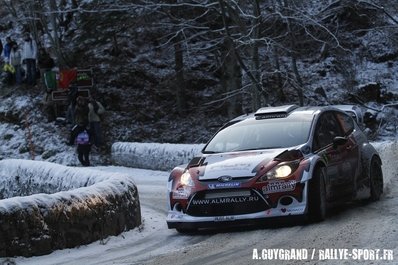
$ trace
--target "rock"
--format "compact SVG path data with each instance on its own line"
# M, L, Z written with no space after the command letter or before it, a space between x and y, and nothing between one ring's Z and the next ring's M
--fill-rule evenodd
M28 146L24 145L25 146L21 146L19 149L19 153L21 154L29 152L29 150Z
M314 92L315 92L315 93L320 95L326 99L327 99L327 96L325 90L324 91L323 87L320 87L316 88Z
M371 82L370 83L358 86L357 93L360 98L366 101L369 101L380 102L381 96L381 86L379 83Z
M5 134L3 137L4 140L9 140L15 136L11 134Z
M42 153L42 157L45 161L46 160L51 157L56 155L57 153L57 151L53 150L47 150L49 151L45 151ZM36 147L36 152L40 154L39 150Z

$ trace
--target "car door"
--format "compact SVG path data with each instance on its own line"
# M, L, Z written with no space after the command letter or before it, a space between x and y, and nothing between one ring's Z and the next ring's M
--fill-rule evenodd
M352 167L348 160L350 156L350 142L348 141L343 145L333 146L333 139L337 136L344 137L344 131L336 117L336 112L332 111L327 111L320 116L316 124L313 145L313 151L323 158L326 163L326 184L327 198L329 201L342 200L352 196L353 190L353 184Z
M336 112L335 115L337 120L341 127L343 132L343 136L347 138L346 144L340 147L339 147L345 159L343 166L345 166L345 170L347 175L347 184L353 188L353 193L355 193L357 180L359 174L359 170L360 164L359 165L360 157L360 149L357 141L354 135L356 133L353 118L349 115L345 113L340 112Z

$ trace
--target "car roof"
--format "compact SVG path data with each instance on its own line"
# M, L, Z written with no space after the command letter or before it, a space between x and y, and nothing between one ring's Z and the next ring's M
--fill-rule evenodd
M332 110L342 112L347 112L351 111L355 109L355 105L341 105L319 106L310 106L300 107L296 105L284 105L272 107L274 106L263 107L259 109L255 112L242 115L235 118L229 121L224 127L226 127L235 123L241 121L254 118L259 119L272 119L285 118L289 117L289 120L293 118L304 119L304 120L313 119L317 115L323 112L328 110ZM346 109L346 111L343 110Z

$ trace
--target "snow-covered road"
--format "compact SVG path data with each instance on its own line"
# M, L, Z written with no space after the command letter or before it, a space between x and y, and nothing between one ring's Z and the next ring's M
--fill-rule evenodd
M127 173L135 180L139 190L144 225L138 229L85 246L73 249L60 250L45 256L13 259L18 264L82 264L86 265L97 264L268 264L265 260L252 260L253 249L314 249L371 249L392 250L394 254L394 261L355 261L351 260L305 261L295 261L294 264L398 264L398 183L396 167L397 153L396 145L386 144L378 147L382 155L385 178L385 193L380 202L370 203L356 202L333 211L325 222L313 224L276 227L272 228L238 229L192 235L182 235L173 230L168 230L165 222L166 210L166 184L168 176L167 172L144 170L121 167L98 167L99 170ZM275 261L271 264L293 264L292 261Z

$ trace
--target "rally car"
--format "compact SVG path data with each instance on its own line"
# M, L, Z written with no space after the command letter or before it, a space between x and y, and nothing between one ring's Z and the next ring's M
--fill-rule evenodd
M299 107L295 105L276 107L265 107L252 114L244 115L230 121L219 130L204 147L201 155L192 159L187 165L177 167L171 172L168 182L168 193L169 209L167 217L168 228L184 232L222 225L242 225L263 222L267 219L273 218L299 216L312 221L324 221L329 206L358 199L378 200L383 192L382 162L378 153L369 142L352 116L339 108L331 106L323 107Z

